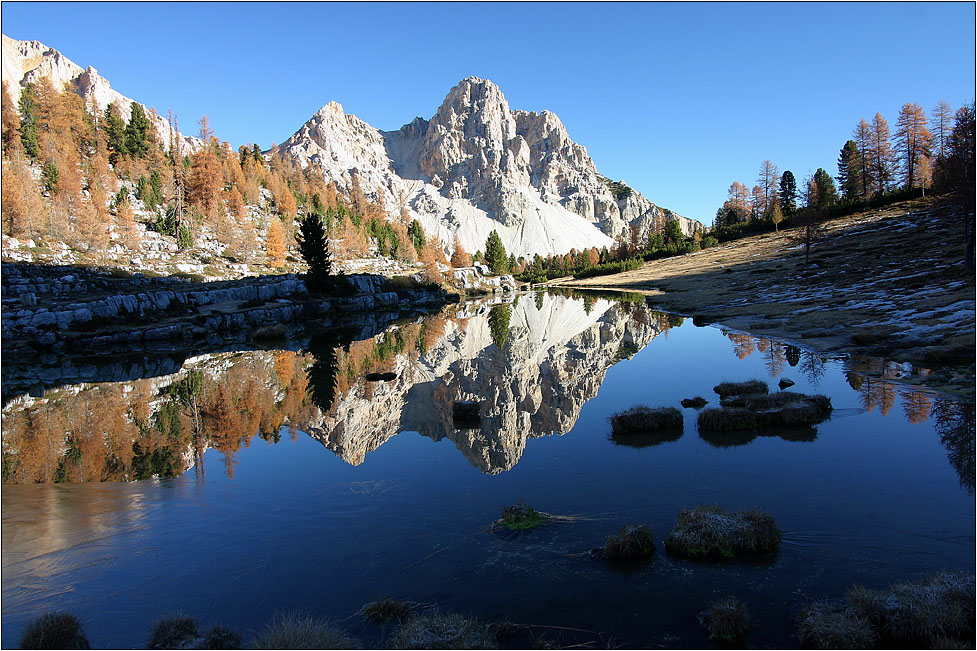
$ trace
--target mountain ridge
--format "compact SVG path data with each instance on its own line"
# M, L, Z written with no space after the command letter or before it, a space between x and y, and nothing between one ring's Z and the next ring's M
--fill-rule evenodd
M507 251L518 256L562 254L592 248L610 248L621 240L645 240L649 233L663 231L666 220L676 220L687 235L703 225L661 208L621 182L613 183L600 174L584 146L572 141L556 113L512 110L500 88L489 80L469 76L451 89L431 119L418 117L394 131L382 131L348 113L335 101L325 104L285 142L265 154L279 154L304 168L317 163L325 179L351 191L354 175L364 192L391 214L418 220L429 235L437 236L446 252L453 252L456 240L469 252L482 250L490 233L497 230ZM57 89L68 88L83 98L90 113L101 114L110 103L116 104L123 119L128 121L134 101L115 90L93 66L83 69L57 50L36 41L19 41L3 35L3 76L12 91L47 77ZM170 148L171 130L167 119L147 109L163 149ZM200 148L203 141L175 132L187 154Z
M363 190L396 215L403 209L450 247L455 235L467 251L481 250L490 231L497 230L507 250L517 255L564 254L573 249L612 247L615 239L629 237L633 227L642 241L653 230L661 230L668 219L677 220L685 233L703 229L701 224L661 208L622 183L615 184L599 174L585 147L574 142L557 116L549 111L534 112L511 109L500 89L491 81L469 76L452 88L430 120L418 116L397 130L382 131L343 111L341 104L330 101L275 151L304 167L317 163L328 179L349 188L355 174Z
M68 84L71 90L83 98L89 111L94 107L100 115L110 103L114 103L124 121L130 120L132 104L139 103L155 127L157 137L167 150L170 146L170 126L168 120L149 107L120 93L92 66L83 68L57 50L35 40L21 41L2 34L2 77L10 86L11 91L44 78L49 78L56 90L61 90ZM182 150L186 152L194 151L203 143L197 138L177 132ZM14 95L13 99L16 106L18 97Z

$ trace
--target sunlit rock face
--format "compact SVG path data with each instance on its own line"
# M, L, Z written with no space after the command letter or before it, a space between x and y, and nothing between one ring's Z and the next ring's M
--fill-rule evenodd
M309 433L348 462L355 465L399 431L416 431L435 440L451 439L474 466L492 475L512 468L522 455L528 438L568 432L576 422L583 404L596 395L607 369L619 359L619 352L639 350L668 326L642 303L628 306L601 299L590 301L549 295L536 298L524 295L514 303L480 304L470 313L462 311L446 324L444 336L430 350L415 359L400 355L392 365L396 381L373 383L367 393L366 382L355 384L348 393L337 397L332 409L314 422ZM454 402L477 402L478 420L458 429L453 419Z
M540 113L512 110L498 86L487 80L469 76L452 89L430 121L419 117L396 131L384 132L347 113L334 101L319 110L303 127L277 149L303 166L318 165L326 178L348 188L355 174L368 194L396 215L403 207L450 248L456 235L467 251L482 250L491 230L498 230L507 251L522 255L559 253L612 245L613 238L630 233L633 225L644 239L651 228L662 228L666 219L677 220L687 234L702 224L663 210L626 186L613 187L597 171L585 148L573 142L559 118L548 110Z
M82 68L55 49L36 41L20 41L2 35L2 78L9 83L15 106L18 100L20 89L30 83L35 83L44 78L49 79L56 90L68 89L75 92L85 100L87 110L100 116L110 103L114 103L123 119L129 120L134 101L113 89L110 84L94 67ZM171 133L167 117L158 114L150 108L142 106L152 122L158 139L167 150L171 146ZM197 138L176 133L184 152L193 152L202 142Z

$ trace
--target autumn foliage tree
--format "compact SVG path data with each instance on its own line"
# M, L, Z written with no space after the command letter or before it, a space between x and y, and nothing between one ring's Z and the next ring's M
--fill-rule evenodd
M897 150L897 156L903 176L903 185L910 189L916 186L924 186L928 184L928 178L924 178L920 173L920 169L926 167L922 160L929 157L932 137L927 127L927 120L924 110L920 105L913 103L905 103L901 110L896 125L895 141Z
M470 267L472 263L471 257L464 249L457 234L454 236L453 247L454 250L450 261L452 267L457 268Z
M272 267L281 267L284 263L286 248L284 227L281 220L276 218L271 218L269 226L266 241L266 252L269 262Z

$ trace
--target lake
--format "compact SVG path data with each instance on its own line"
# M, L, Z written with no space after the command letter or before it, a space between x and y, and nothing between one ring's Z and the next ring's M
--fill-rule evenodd
M899 378L919 370L868 360L826 358L799 347L712 327L653 310L641 296L541 294L452 305L439 314L339 332L294 328L279 342L240 341L207 351L143 353L132 364L117 359L64 364L27 382L4 360L4 479L2 495L2 644L15 647L26 620L52 608L77 613L94 647L144 646L153 619L179 610L244 632L260 630L280 610L325 614L369 644L378 631L356 614L366 601L392 596L484 618L534 625L532 636L563 644L585 641L636 648L712 646L697 616L714 599L731 594L748 603L756 623L749 646L796 647L792 616L811 599L842 596L853 583L877 588L942 571L975 570L974 406L903 385ZM701 396L717 407L716 383L761 378L774 392L783 377L795 382L790 391L830 396L834 411L816 428L727 435L698 434L695 409L683 409L683 433L624 446L610 440L609 415L637 404L678 407L681 399ZM784 532L778 554L756 560L707 563L672 557L660 545L682 508L703 504L764 509ZM590 554L625 523L650 525L658 548L652 561L622 569ZM515 536L503 537L490 529L504 507L521 500L546 513L573 517ZM477 416L458 419L457 405L475 405ZM393 380L366 381L369 373L392 373Z

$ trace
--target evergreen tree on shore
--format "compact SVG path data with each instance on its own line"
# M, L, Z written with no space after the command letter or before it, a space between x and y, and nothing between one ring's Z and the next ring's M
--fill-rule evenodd
M329 288L332 264L328 243L320 216L312 212L304 218L300 225L300 234L297 238L299 250L309 269L306 275L306 284L310 291L323 291Z

